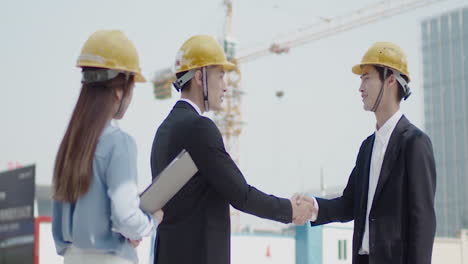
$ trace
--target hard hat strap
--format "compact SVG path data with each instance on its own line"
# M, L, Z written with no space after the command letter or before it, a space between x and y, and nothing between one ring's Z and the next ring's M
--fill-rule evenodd
M392 70L393 73L395 77L400 84L403 88L404 94L404 100L406 100L411 94L410 87L408 86L408 82L402 77L400 72L395 70Z
M130 76L133 74L129 73L125 73L125 87L124 91L128 91L129 83ZM122 106L124 99L127 95L127 92L123 94L121 99L120 102L119 107L115 115L113 116L117 116L122 110Z
M120 101L119 107L114 116L115 117L121 112L122 108L122 104L124 100L124 97L122 97L122 99Z
M384 67L384 78L380 91L373 107L371 110L372 112L376 112L381 102L381 100L383 96L385 84L387 72L388 72L388 68L386 67Z
M187 72L182 76L175 81L174 80L173 84L176 90L180 92L185 84L192 79L196 71L197 70L191 70Z
M130 79L130 78L133 74L134 73L124 72L125 76L125 82L128 83L128 82Z
M118 76L118 74L122 72L123 71L119 71L111 69L83 69L82 74L82 79L81 81L83 84L88 83L101 82L110 80Z
M202 67L202 72L203 92L203 96L204 102L205 112L208 112L209 110L208 93L207 75L207 67Z

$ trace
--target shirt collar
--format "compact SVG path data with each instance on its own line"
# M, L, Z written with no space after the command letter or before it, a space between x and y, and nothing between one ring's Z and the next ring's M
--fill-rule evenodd
M199 115L202 115L201 111L199 107L194 102L187 98L180 98L179 101L183 101L189 104L196 110Z
M384 144L388 141L399 120L400 120L403 114L399 109L390 119L388 119L380 129L376 130L375 135L376 133L376 139L380 142Z

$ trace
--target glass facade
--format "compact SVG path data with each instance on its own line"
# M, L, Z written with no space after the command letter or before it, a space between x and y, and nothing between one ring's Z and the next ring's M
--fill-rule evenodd
M423 75L425 128L432 141L436 160L437 178L436 201L437 229L437 236L448 237L456 236L461 228L468 228L468 113L468 7L424 20L421 25Z

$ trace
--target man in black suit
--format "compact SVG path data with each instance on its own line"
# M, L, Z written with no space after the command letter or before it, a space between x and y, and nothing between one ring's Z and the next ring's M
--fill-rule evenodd
M318 203L311 224L313 226L334 222L345 222L354 220L353 248L353 264L361 264L365 263L378 264L392 263L423 264L431 263L432 251L436 227L434 200L436 184L436 173L432 145L428 136L412 124L408 120L400 111L400 102L411 94L408 86L409 78L406 57L398 45L386 42L376 42L365 54L360 64L353 67L352 72L361 76L360 91L365 110L374 112L377 123L375 132L362 143L356 162L342 196L331 200L302 197L306 200Z
M152 148L151 163L153 177L157 176L184 148L189 152L199 171L163 208L164 218L158 227L155 248L155 264L182 264L186 263L215 264L230 264L230 218L229 205L250 214L284 223L304 224L312 215L313 205L307 202L297 205L294 196L291 200L268 195L247 184L242 174L225 149L222 136L213 121L200 114L210 110L220 110L226 87L224 80L224 71L235 67L232 63L228 62L221 47L211 36L199 35L191 38L185 42L179 51L175 63L177 79L174 85L181 93L181 98L157 130Z

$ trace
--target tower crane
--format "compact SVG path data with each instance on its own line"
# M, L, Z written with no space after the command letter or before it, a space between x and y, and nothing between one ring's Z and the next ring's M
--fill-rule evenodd
M224 29L224 34L221 40L228 60L238 65L273 54L282 54L287 53L293 48L337 34L364 25L372 23L381 19L387 18L407 12L445 0L384 0L353 11L349 13L331 18L322 18L316 23L302 27L277 37L275 41L271 41L257 47L242 49L237 52L237 43L233 37L232 32L232 22L233 0L224 0L224 4L226 11ZM242 130L242 118L241 105L243 92L240 85L241 77L240 71L238 70L226 73L227 91L225 98L225 107L224 111L214 113L214 120L222 133L225 141L226 148L237 163L239 162L239 144L238 140ZM163 99L171 97L172 89L172 82L175 81L175 75L172 67L168 67L157 72L153 80L154 91L156 99ZM279 92L276 96L282 96L283 92Z

